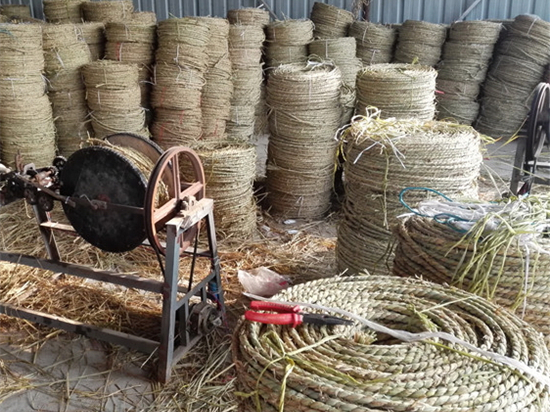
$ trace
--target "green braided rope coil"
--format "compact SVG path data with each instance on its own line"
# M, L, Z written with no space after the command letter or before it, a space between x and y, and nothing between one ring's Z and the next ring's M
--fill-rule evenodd
M420 411L424 412L455 411L544 411L550 408L549 388L534 378L472 352L461 345L438 339L406 343L358 326L321 327L301 325L294 329L287 326L267 325L243 321L235 332L233 350L242 397L247 411ZM550 373L550 357L540 334L517 317L479 297L460 290L417 280L383 276L364 276L321 279L295 286L275 296L277 300L313 303L344 310L390 328L416 332L431 331L446 332L481 349L514 358L544 375Z

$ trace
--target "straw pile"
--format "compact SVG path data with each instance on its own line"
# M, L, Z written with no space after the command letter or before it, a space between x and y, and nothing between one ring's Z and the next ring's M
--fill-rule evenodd
M194 147L201 160L204 168L206 180L206 196L213 199L215 203L214 214L217 235L222 238L234 237L240 239L250 238L256 231L256 205L253 193L253 186L256 169L256 151L254 146L247 143L240 143L225 141L215 141L200 144Z
M422 211L399 223L394 229L398 241L396 249L393 271L398 276L420 276L434 282L454 285L484 297L515 312L545 335L550 335L550 325L548 321L548 311L550 307L550 242L546 234L550 204L548 196L530 197L501 204L468 204L449 202L434 202L419 206L419 210L447 210L461 212L476 212L478 216L465 223L468 227L462 228L460 218L455 222L438 222Z
M357 57L366 65L385 63L391 63L393 56L393 50L397 35L396 29L391 27L364 21L354 21L350 26L348 35L356 39L357 47Z
M230 117L231 98L233 94L232 65L230 58L228 41L230 26L226 19L205 17L200 19L209 27L210 35L206 48L206 53L208 57L207 68L205 74L205 85L202 91L202 100L201 104L202 114L202 139L226 139L226 124Z
M91 128L88 118L88 110L85 97L85 88L81 78L80 70L82 66L91 62L91 55L88 47L80 35L75 25L70 23L64 24L48 24L43 27L43 44L45 60L45 73L48 80L49 98L52 106L56 129L58 152L62 155L67 157L80 148L82 142L88 138Z
M381 110L381 116L385 118L393 117L400 118L416 118L420 120L433 120L435 113L435 93L437 72L432 67L408 64L378 64L367 66L357 75L357 99L356 114L363 115L366 109L373 106Z
M321 217L329 210L337 143L334 137L341 120L340 94L341 84L340 70L331 64L312 63L304 64L283 65L272 71L268 79L267 88L267 102L272 111L269 118L270 139L268 149L267 172L267 199L272 213L280 216L315 219Z
M82 4L82 8L84 20L88 22L101 22L105 23L110 22L121 22L131 20L134 9L133 2L130 0L101 0L97 1L88 1Z
M479 134L469 126L437 121L423 122L416 119L400 120L379 118L375 112L367 117L354 121L343 137L346 143L344 147L345 199L343 207L343 216L338 229L337 258L339 270L354 273L366 270L373 274L384 274L388 272L384 265L392 238L390 229L397 216L406 211L400 202L399 195L402 189L409 187L429 188L440 191L450 196L477 198L476 181L479 175L482 160ZM407 193L406 202L413 204L430 196L424 190Z
M43 10L46 21L52 23L82 23L82 13L81 6L86 0L43 0Z
M361 60L356 57L356 42L354 38L348 37L340 37L342 38L313 40L309 45L309 54L318 56L322 59L327 59L332 61L340 70L342 78L342 85L343 89L341 94L342 116L341 125L348 124L353 115L355 108L355 94L357 73L361 70L362 66Z
M106 24L105 31L106 40L105 49L105 58L128 63L137 64L139 71L139 75L138 79L141 93L141 104L144 108L148 106L151 86L151 81L152 67L154 63L154 54L156 39L156 17L155 21L142 23L138 21L133 20L129 22L111 22ZM149 14L145 17L150 18Z
M434 66L439 62L441 55L442 47L445 41L447 33L447 29L444 25L412 20L406 20L401 26L399 30L399 34L393 61L399 63L417 63L429 66Z
M365 276L323 279L295 286L275 296L276 301L314 303L314 312L352 318L357 325L332 327L303 324L295 328L242 321L235 332L232 347L241 391L246 395L244 411L279 411L283 410L304 411L483 411L487 412L541 410L550 409L550 400L547 375L550 371L550 358L541 336L535 330L515 316L472 294L416 280L384 276Z
M155 139L164 149L176 145L191 145L202 137L202 121L201 98L202 90L205 84L205 73L208 63L208 56L205 51L210 38L208 25L204 20L192 17L172 18L159 22L157 30L158 46L156 53L156 61L151 98L151 105L154 110L154 119L151 130Z
M85 65L82 69L86 91L86 98L88 106L91 111L91 123L96 137L101 138L115 133L124 132L135 133L148 136L148 132L145 123L145 112L140 104L141 98L138 80L139 76L138 65L108 60L101 60Z
M42 26L38 25L2 23L0 29L0 162L10 167L14 165L15 158L18 153L22 155L24 163L34 163L38 167L51 165L55 154L55 131L50 103L45 93L46 85L42 75L44 68L44 58L42 42Z
M449 34L449 40L444 44L442 60L438 66L437 89L442 93L437 96L438 119L452 119L463 124L471 125L477 117L479 109L477 98L481 84L485 78L494 47L498 39L502 24L483 21L463 21L454 23L451 27Z
M313 22L307 19L299 20L288 19L290 20L276 21L268 24L265 29L267 41L267 46L265 51L266 59L266 64L268 68L273 68L283 64L299 63L303 63L307 61L307 46L313 39Z
M481 132L490 136L512 136L520 129L529 110L532 92L538 83L542 81L545 67L550 60L550 23L532 15L521 15L516 17L508 29L506 35L496 48L494 59L490 67L485 83L483 83L480 115L476 123L476 128Z
M31 11L29 5L17 4L5 4L0 6L0 14L12 18L23 17L21 18L27 17L31 17Z
M346 36L350 25L355 19L353 14L350 12L331 5L319 2L315 2L310 13L310 18L314 25L314 29L313 34L315 38L322 39L332 39Z
M92 61L98 60L104 58L105 48L105 36L104 32L105 28L105 24L101 22L89 22L87 23L77 24L76 26L84 40L87 44L90 50Z
M263 82L262 57L262 52L265 36L261 24L231 24L229 32L229 52L232 65L234 93L231 100L230 117L227 126L228 137L233 140L244 141L249 141L254 133L255 117L256 108L262 104L261 95L261 87Z
M241 25L249 25L254 26L265 27L270 21L269 11L257 8L242 8L240 9L236 9L228 10L227 14L227 18L230 24Z

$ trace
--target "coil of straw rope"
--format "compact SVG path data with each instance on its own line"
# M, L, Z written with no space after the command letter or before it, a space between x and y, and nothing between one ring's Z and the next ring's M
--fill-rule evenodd
M370 110L367 117L355 119L342 137L344 143L344 171L346 178L343 217L338 228L337 249L338 270L353 273L367 270L373 274L386 273L385 262L391 240L390 226L396 221L396 216L406 211L399 199L400 191L407 187L425 187L445 192L451 196L477 198L477 181L482 160L479 135L472 127L445 122L431 121L424 122L417 119L381 119L378 111ZM430 192L416 191L407 194L406 199L411 205L430 196Z
M199 141L202 133L202 111L200 107L194 107L188 109L180 110L161 108L155 109L155 118L151 127L151 131L157 143L165 149L176 145L193 146Z
M54 23L82 23L82 15L81 4L87 0L43 0L43 11L47 22Z
M70 156L73 152L81 148L85 141L89 138L92 133L91 126L88 116L88 108L86 102L86 93L84 88L79 89L67 90L59 92L49 92L49 96L55 118L55 124L57 139L58 152L62 155L66 157Z
M105 23L109 22L126 21L131 19L134 8L132 0L100 0L98 1L92 1L84 2L81 6L83 12L84 20L88 22L101 22Z
M418 204L418 214L399 222L394 229L397 241L393 273L400 276L411 276L422 275L426 280L453 285L477 294L511 310L535 327L549 338L550 330L547 315L550 306L548 274L550 270L550 243L544 232L550 207L547 195L529 197L501 203L470 203L435 201ZM436 222L431 216L443 209L461 216L456 222ZM464 223L459 220L467 216L468 221Z
M380 109L382 117L410 118L414 117L423 120L430 120L434 118L435 112L435 92L437 71L431 67L420 65L394 64L377 64L364 67L357 76L357 99L356 114L364 114L366 108L373 106Z
M268 79L267 88L267 103L271 110L269 121L270 139L268 149L267 174L267 200L273 213L280 216L309 218L318 218L328 211L330 204L336 146L334 136L340 124L341 116L340 98L341 76L339 69L332 64L311 62L307 64L282 65L273 70Z
M240 106L231 104L230 109L230 114L226 129L228 136L235 141L248 141L254 133L256 114L255 116L256 108L252 105L244 105Z
M423 281L386 276L365 276L321 279L294 286L275 296L275 301L315 304L308 311L344 316L351 314L356 326L319 326L303 324L295 328L242 321L235 331L232 348L241 393L247 394L243 406L245 411L306 411L426 411L439 412L464 410L482 412L544 410L550 407L548 391L549 356L539 333L517 317L473 294ZM409 332L396 334L391 331ZM415 335L424 332L428 335Z
M459 42L457 43L480 44L494 45L497 41L499 37L502 24L498 22L490 21L475 20L471 21L466 21L456 22L452 24L449 30L449 40Z
M314 25L314 29L313 34L315 38L322 39L329 39L343 37L347 35L350 24L355 20L354 16L351 12L339 8L335 6L319 2L314 2L310 15L310 19Z
M444 25L412 20L406 20L399 29L399 34L393 61L399 63L411 63L416 62L423 65L434 66L439 62L441 55L442 47L446 39L447 29Z
M79 24L78 23L77 28L88 45L92 57L92 61L100 59L104 57L105 39L104 33L105 25L103 22L89 22L85 23Z
M282 64L301 63L306 62L307 58L307 46L313 39L313 24L311 20L305 19L302 20L292 19L281 21L276 21L269 24L265 27L267 45L265 53L267 67L275 67Z
M0 14L10 17L31 17L31 11L29 5L17 4L5 4L0 6Z
M230 24L235 25L246 25L264 27L270 22L269 11L257 8L242 8L240 9L236 9L228 10L227 14L227 18Z
M393 56L393 50L397 35L395 28L369 22L361 21L354 21L350 26L348 36L355 38L357 46L357 57L361 60L364 65L378 64L383 63L391 63Z
M42 47L42 29L30 25L3 23L0 24L2 39L0 45L0 76L5 77L5 76L16 75L22 76L26 74L34 75L44 69L44 57Z
M152 12L142 11L140 12L133 12L131 18L132 23L138 24L142 24L155 23L156 25L157 19L156 12Z

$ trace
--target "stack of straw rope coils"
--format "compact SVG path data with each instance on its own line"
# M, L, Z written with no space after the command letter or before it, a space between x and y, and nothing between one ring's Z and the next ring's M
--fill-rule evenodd
M450 119L460 123L469 125L473 123L477 117L479 110L477 99L481 84L485 79L490 60L501 29L501 24L487 21L464 21L454 23L451 27L449 33L449 40L444 44L442 60L438 66L437 88L441 92L437 97L438 119Z
M233 352L246 411L404 411L427 412L469 411L478 412L526 411L544 411L550 408L549 382L550 358L540 334L514 315L470 293L417 280L383 276L363 276L322 279L294 286L275 296L278 301L307 303L347 312L357 317L356 325L331 327L302 324L295 328L243 321L234 333ZM393 330L437 335L416 341L401 341L387 333ZM390 330L375 332L367 322L373 322ZM330 315L347 316L341 313L326 311ZM304 311L318 311L302 306ZM486 351L481 356L478 350Z
M81 7L82 3L89 0L43 0L43 11L47 22L54 23L81 23L83 17Z
M341 124L344 125L348 123L353 115L355 109L356 91L356 82L357 74L362 67L361 60L356 57L356 43L354 38L348 37L342 37L340 38L315 40L309 44L309 52L310 56L318 56L322 59L327 59L331 61L340 69L342 77L341 106L342 104L342 119Z
M270 19L269 12L265 10L257 8L242 8L240 9L236 9L228 10L227 14L227 18L230 24L259 26L263 28L269 23Z
M520 15L515 18L513 23L509 26L503 40L498 44L485 82L482 87L482 96L480 114L475 126L480 132L494 137L514 135L521 127L529 110L533 90L543 78L544 70L550 59L548 51L550 47L550 23L532 15Z
M397 35L395 28L369 22L361 21L354 21L350 26L348 36L355 38L357 45L357 57L360 58L364 65L387 63L391 63L393 56L393 50Z
M154 52L156 41L156 20L145 22L136 21L132 20L128 22L111 22L106 24L105 33L106 38L105 53L105 58L128 63L137 64L139 71L139 83L141 94L141 103L143 107L148 107L151 83L152 66L154 62ZM151 14L144 15L149 18Z
M99 60L86 65L82 68L82 72L86 89L86 98L88 106L91 111L91 122L95 137L100 138L116 133L124 132L135 133L146 136L150 135L145 124L145 110L140 104L141 98L138 80L139 76L138 65L108 60Z
M355 19L352 13L346 10L341 9L332 5L319 2L315 2L310 13L310 18L314 25L314 29L313 34L316 39L332 39L346 36L350 25Z
M408 20L403 23L399 29L399 34L394 57L394 62L401 63L417 63L429 66L435 66L440 60L442 48L446 38L447 30L446 26L422 21Z
M365 269L372 273L387 274L386 263L392 238L390 229L398 216L406 211L399 199L400 191L407 187L422 187L438 190L452 197L464 197L477 198L476 181L479 175L482 158L480 151L480 136L475 130L468 126L436 121L424 122L414 119L405 120L381 119L373 112L367 117L355 120L343 136L346 143L344 147L345 199L343 207L343 215L338 228L337 245L337 261L340 272L357 273ZM430 196L424 191L416 191L406 195L406 200L413 204Z
M154 110L154 120L151 128L154 138L164 149L176 145L191 145L202 137L202 123L201 96L205 81L204 77L208 62L208 57L205 52L209 39L209 27L201 18L185 17L183 18L172 18L159 22L157 30L158 40L158 45L156 53L156 61L151 98L151 105Z
M228 40L230 27L229 23L226 19L205 17L201 19L209 26L210 36L206 49L208 60L205 76L205 85L202 91L202 139L209 140L213 139L218 140L227 138L226 131L226 123L230 117L230 104L233 93L232 68L229 52Z
M110 22L119 22L131 20L134 9L133 1L129 0L100 0L98 1L88 1L83 3L81 7L83 12L84 20L88 22L101 22L105 23Z
M42 25L19 24L9 24L5 23L0 25L0 162L10 166L14 165L16 155L20 153L25 163L33 163L38 167L50 165L55 155L55 131L51 106L46 93L46 84L42 74L44 67L44 60L42 32Z
M336 132L340 124L341 114L340 100L341 77L339 69L328 63L281 65L269 74L267 88L267 102L271 110L269 118L270 139L268 147L267 176L267 198L272 213L281 216L300 218L320 218L329 210L337 143L334 138Z
M86 93L80 70L83 66L91 62L91 56L88 46L80 35L76 26L70 22L60 24L48 24L43 26L43 44L45 60L45 73L48 80L48 94L52 107L56 130L58 152L62 155L67 157L81 147L81 143L87 139L91 131L86 100Z
M230 118L227 127L228 137L233 140L250 141L254 133L254 128L257 106L261 104L261 89L263 81L262 58L262 52L265 35L262 26L250 24L231 24L229 32L229 50L233 73L233 81L234 91L231 102Z
M84 22L86 23L77 24L77 27L81 36L87 44L90 50L92 61L98 60L104 58L105 46L105 37L104 32L105 28L105 24L101 22Z
M545 234L550 206L548 196L534 196L503 204L478 205L478 210L489 209L466 233L451 224L438 223L432 217L415 215L400 221L393 230L398 241L396 246L393 273L400 276L421 276L425 279L443 284L449 284L471 291L513 311L550 338L550 325L548 321L548 311L550 307L550 242ZM471 210L471 204L431 202L427 207L437 211L442 205L446 208L456 205L454 210Z
M302 63L307 61L307 46L313 39L313 25L312 21L307 19L299 20L288 19L290 20L276 21L269 24L265 28L267 41L266 54L266 64L268 68L274 68L281 64Z
M357 99L356 114L364 115L366 108L373 106L381 110L381 116L385 118L391 117L402 118L416 118L422 120L430 120L434 118L435 112L435 106L436 70L428 66L407 64L378 64L367 66L357 75Z
M20 17L24 18L27 17L31 17L31 11L29 5L17 4L5 4L0 6L0 14L12 18L16 18Z

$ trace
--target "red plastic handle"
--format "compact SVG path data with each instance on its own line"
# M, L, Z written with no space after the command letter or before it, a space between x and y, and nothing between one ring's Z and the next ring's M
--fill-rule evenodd
M297 313L301 311L301 308L295 304L294 306L277 303L265 301L252 301L250 304L250 308L254 310L259 310L272 311L282 313Z
M300 314L292 313L275 314L265 313L260 313L252 311L245 311L245 318L246 320L268 324L289 325L294 328L302 323L303 319Z

